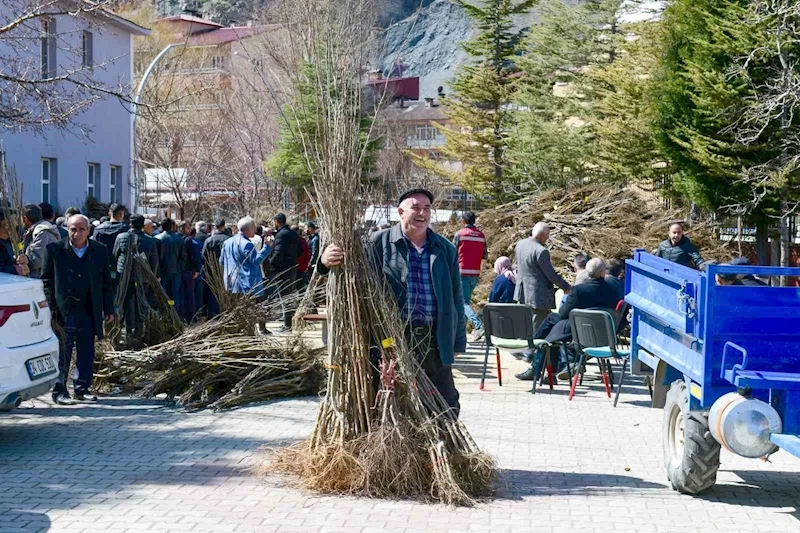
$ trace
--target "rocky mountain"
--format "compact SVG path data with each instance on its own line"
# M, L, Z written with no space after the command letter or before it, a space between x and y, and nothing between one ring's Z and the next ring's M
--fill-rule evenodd
M420 96L436 96L438 87L447 84L457 66L468 60L468 55L460 49L459 43L469 38L472 30L470 19L462 8L446 0L435 0L430 4L403 20L388 27L385 33L383 60L381 67L387 75L398 61L410 66L403 75L420 77Z

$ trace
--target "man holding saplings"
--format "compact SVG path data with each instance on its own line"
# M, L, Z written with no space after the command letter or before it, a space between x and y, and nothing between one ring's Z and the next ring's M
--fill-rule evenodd
M424 189L412 189L402 194L398 201L399 224L375 233L371 238L371 258L376 269L383 274L407 325L406 331L422 367L457 416L460 409L458 392L455 387L451 366L456 354L466 351L466 323L457 251L451 242L429 229L433 198L432 193ZM317 268L321 274L326 274L330 268L342 264L343 250L332 243L324 250Z

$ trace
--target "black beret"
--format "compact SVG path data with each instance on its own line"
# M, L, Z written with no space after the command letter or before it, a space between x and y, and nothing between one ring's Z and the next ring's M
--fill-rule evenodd
M423 194L428 197L431 203L435 202L434 201L434 197L432 193L428 190L423 188L416 188L405 191L401 194L398 200L398 205L402 203L407 197L417 194Z

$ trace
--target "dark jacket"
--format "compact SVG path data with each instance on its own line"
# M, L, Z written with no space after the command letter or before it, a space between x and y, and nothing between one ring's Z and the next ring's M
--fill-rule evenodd
M200 243L201 247L203 245L205 241L209 238L209 234L205 232L197 232L196 237L195 235L195 240Z
M606 275L605 279L607 283L614 287L617 292L618 300L624 299L625 291L625 283L623 279L617 278L610 275Z
M107 253L107 261L110 269L115 274L111 277L116 277L117 266L117 262L113 252L115 247L117 237L129 230L129 224L123 221L108 221L97 226L91 238L101 243L106 247Z
M313 268L313 265L316 265L319 258L319 254L320 238L319 233L315 232L308 240L309 250L310 248L311 258L309 263Z
M767 286L767 283L763 282L752 275L745 275L744 277L737 281L740 283L736 283L745 286Z
M13 254L13 246L8 240L0 240L0 272L16 275L16 261Z
M129 244L133 241L132 247L133 252L143 254L147 259L151 269L156 276L159 277L160 271L159 258L155 239L149 236L140 230L130 229L130 230L118 236L114 247L113 254L116 260L116 271L121 274L123 272Z
M559 315L562 320L568 319L570 311L574 309L615 309L620 299L616 288L603 279L590 279L589 281L573 287L565 302L559 309Z
M225 241L231 237L226 234L221 232L218 232L213 234L204 242L202 250L202 256L204 265L210 262L219 263L219 261Z
M192 237L184 237L184 270L188 272L200 272L201 266L199 259L199 253L196 251L197 243Z
M177 233L166 232L162 232L155 238L160 242L159 255L160 273L162 277L168 276L181 275L184 269L186 261L185 255L186 251L184 240L184 236Z
M56 225L58 231L61 236L61 238L65 238L68 237L68 232L66 228L64 226L60 225Z
M489 303L513 303L514 301L515 283L510 280L503 275L499 275L495 277L489 296Z
M274 235L274 242L272 251L268 259L271 270L277 274L297 267L297 259L302 255L302 251L300 243L300 236L286 225L283 225Z
M98 339L103 339L103 318L114 313L110 272L107 261L108 254L105 246L97 241L88 240L88 248L82 260L72 249L68 238L47 246L47 253L41 277L52 313L56 320L62 321L64 317L60 310L67 308L70 300L75 298L73 288L79 284L75 277L80 275L76 267L79 261L87 261L90 295L92 307L92 320L94 333Z
M699 252L688 237L684 235L677 245L672 245L671 241L667 239L660 243L657 249L655 250L654 255L675 263L688 267L698 269L705 262Z

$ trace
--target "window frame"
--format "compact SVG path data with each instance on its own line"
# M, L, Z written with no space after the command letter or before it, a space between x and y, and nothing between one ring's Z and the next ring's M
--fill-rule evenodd
M42 202L51 203L52 193L52 168L53 160L50 158L41 158L40 181L40 193ZM47 175L45 178L45 166L47 169ZM45 194L45 187L47 187L47 194Z
M41 79L48 79L55 76L57 63L56 58L56 22L54 18L50 17L43 17L41 21L40 52L40 57Z
M109 192L110 194L109 199L111 203L121 203L121 184L119 183L121 175L122 167L118 165L110 165L109 182Z
M94 65L93 50L93 33L88 30L83 30L81 38L82 50L82 67L84 68L93 69Z
M101 195L98 195L100 183L100 164L90 162L87 165L87 186L86 190L87 196L91 196L101 202Z

